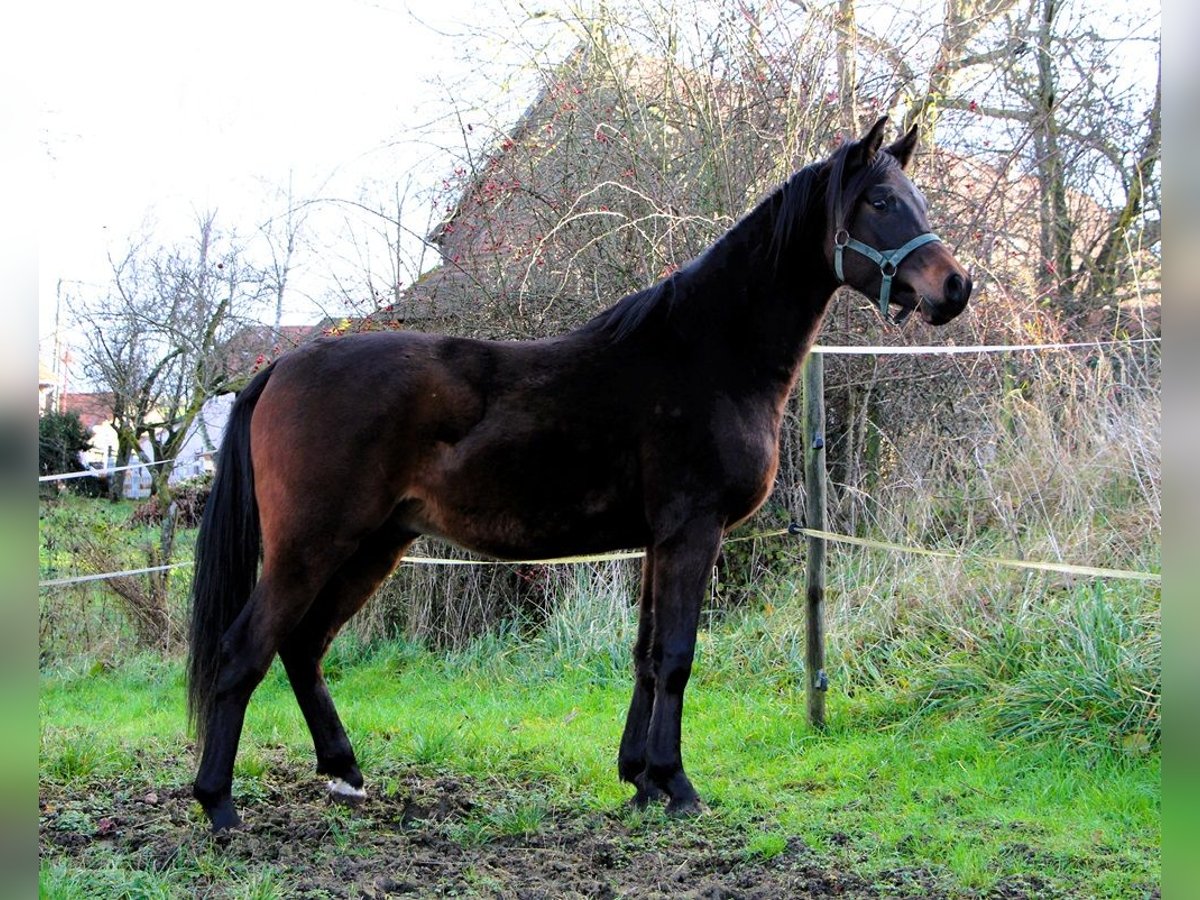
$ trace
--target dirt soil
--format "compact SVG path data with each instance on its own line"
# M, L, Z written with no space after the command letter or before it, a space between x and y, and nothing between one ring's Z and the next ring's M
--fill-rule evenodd
M1042 898L1063 896L1038 878L1002 883L984 894L955 888L930 871L915 868L887 870L868 877L838 868L794 837L767 859L746 850L755 830L732 826L711 815L676 822L655 811L640 816L621 810L575 812L525 805L537 811L530 820L498 817L495 810L520 808L521 796L489 782L412 772L401 776L388 797L377 792L354 810L331 805L311 772L275 771L261 796L239 798L245 825L234 832L211 836L186 788L149 789L127 784L93 784L83 794L43 785L40 798L39 848L43 860L59 859L80 867L117 865L130 870L187 871L188 894L223 897L241 872L271 870L279 896L302 898L481 897L557 900L561 898L703 898L707 900L775 900L779 898Z

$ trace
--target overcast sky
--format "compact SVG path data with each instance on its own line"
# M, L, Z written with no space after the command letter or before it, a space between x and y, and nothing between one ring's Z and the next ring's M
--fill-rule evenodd
M265 0L216 0L185 4L146 0L120 0L114 3L47 3L44 66L38 78L38 123L45 182L39 194L39 329L43 339L52 331L59 281L68 295L107 280L107 252L118 253L148 221L162 243L185 239L196 212L216 208L225 226L252 227L264 216L264 198L272 186L285 186L291 173L301 192L322 187L351 194L364 177L388 177L430 160L430 147L406 142L406 131L444 115L447 106L430 82L470 77L470 61L462 59L462 24L486 22L490 4L476 0L308 0L299 4Z
M132 237L149 226L157 243L180 242L193 234L196 214L216 209L220 226L253 230L267 215L269 192L294 180L298 196L324 195L351 199L368 179L383 183L418 168L428 189L450 170L458 123L449 115L446 84L472 86L481 95L503 98L502 86L487 81L487 72L510 71L524 60L503 60L514 48L465 39L471 28L515 33L510 16L523 16L518 0L207 0L203 3L173 3L160 0L47 0L37 6L39 40L28 64L36 68L35 110L42 175L36 196L39 279L39 332L44 340L53 330L57 295L78 295L109 280L108 252L119 256ZM531 85L513 85L507 99L512 109L490 108L499 124L531 100ZM567 0L527 0L526 10L563 8ZM916 2L930 7L929 22L936 22L939 0L905 0L906 13ZM864 3L879 16L897 15L895 5ZM315 310L290 321L314 321ZM1103 0L1124 7L1131 0Z

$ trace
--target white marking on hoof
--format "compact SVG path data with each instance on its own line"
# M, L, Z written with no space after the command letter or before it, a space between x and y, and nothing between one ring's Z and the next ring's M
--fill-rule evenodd
M348 802L358 802L366 799L366 793L365 789L352 786L347 782L339 777L331 779L327 783L328 789L330 793L335 799Z

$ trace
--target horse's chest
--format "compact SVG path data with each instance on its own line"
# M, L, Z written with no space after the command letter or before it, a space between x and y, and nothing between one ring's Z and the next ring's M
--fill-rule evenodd
M768 432L745 436L721 446L721 492L726 510L731 520L739 520L753 513L765 500L773 486L778 463L778 445L774 435Z
M731 477L755 479L772 473L777 463L780 419L780 412L775 405L761 402L739 402L731 398L722 398L715 404L709 424L711 440L726 473Z
M664 433L661 448L664 465L652 467L651 480L659 479L672 495L684 490L694 494L703 504L715 504L730 523L741 520L758 508L772 489L778 462L779 419L772 407L717 401L708 416L692 418L691 427ZM648 485L648 493L655 494L654 485Z
M736 407L715 420L713 431L714 455L719 468L720 491L724 508L731 522L739 521L753 513L766 499L773 487L779 456L779 417L771 407Z

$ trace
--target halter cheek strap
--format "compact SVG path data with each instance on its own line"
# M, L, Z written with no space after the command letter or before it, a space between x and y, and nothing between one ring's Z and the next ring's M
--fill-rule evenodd
M918 248L928 243L941 240L936 234L929 232L916 236L899 248L881 251L851 237L845 228L839 228L835 235L834 242L834 264L836 275L840 281L845 282L843 270L843 253L846 248L854 250L875 262L880 268L882 279L879 298L879 306L882 316L887 317L891 285L892 280L904 258Z

